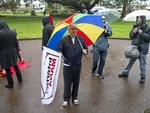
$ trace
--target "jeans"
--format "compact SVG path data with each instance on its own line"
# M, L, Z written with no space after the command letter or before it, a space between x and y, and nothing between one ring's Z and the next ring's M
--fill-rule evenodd
M137 59L139 59L140 70L142 72L140 73L141 77L144 77L145 79L146 75L146 68L147 62L146 64L147 56L145 53L140 52L140 54L139 58L137 58L130 59L128 64L124 70L123 73L128 75L133 65Z
M92 69L92 73L96 73L95 72L97 68L98 60L99 62L99 66L98 67L97 74L102 74L103 72L103 70L105 65L106 57L108 52L107 48L106 50L101 50L97 47L94 47L93 54L93 62ZM100 58L100 62L99 60Z

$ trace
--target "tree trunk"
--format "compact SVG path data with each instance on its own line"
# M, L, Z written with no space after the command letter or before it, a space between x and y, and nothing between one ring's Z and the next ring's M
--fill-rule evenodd
M124 0L123 8L121 16L121 18L124 18L126 16L126 12L127 6L128 5L127 0Z

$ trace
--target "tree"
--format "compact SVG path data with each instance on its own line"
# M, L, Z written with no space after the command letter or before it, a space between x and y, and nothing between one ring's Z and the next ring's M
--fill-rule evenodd
M97 4L101 1L103 0L44 0L48 3L59 3L65 6L67 6L75 10L75 11L79 11L81 12L84 10L82 9L87 9L89 14L90 12L91 14L90 9L91 9Z
M133 0L114 0L114 5L115 3L117 7L118 6L122 5L123 7L122 13L121 14L121 18L125 17L125 16L127 12L127 6L130 5Z
M0 8L6 9L10 9L13 13L15 10L18 6L19 4L20 6L20 0L1 0L0 3Z

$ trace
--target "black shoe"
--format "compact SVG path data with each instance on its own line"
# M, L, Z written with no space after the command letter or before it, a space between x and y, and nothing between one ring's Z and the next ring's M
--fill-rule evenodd
M13 88L13 86L5 85L5 87L9 89Z
M22 83L22 80L18 80L19 83Z
M139 82L141 83L145 83L145 78L143 77L142 76Z
M99 78L104 79L104 76L102 74L98 76L101 77Z
M95 72L91 72L91 76L95 76L97 74Z
M121 78L122 77L128 77L128 75L123 73L122 73L117 76Z

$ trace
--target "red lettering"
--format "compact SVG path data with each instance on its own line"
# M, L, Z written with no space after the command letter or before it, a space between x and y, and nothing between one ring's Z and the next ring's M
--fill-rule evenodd
M49 81L48 85L49 83L49 86L52 86L52 78L54 74L54 70L56 65L56 59L52 58L54 59L50 58L49 57L50 62L49 60L48 72L47 73L49 77L48 80L49 78L48 82Z

